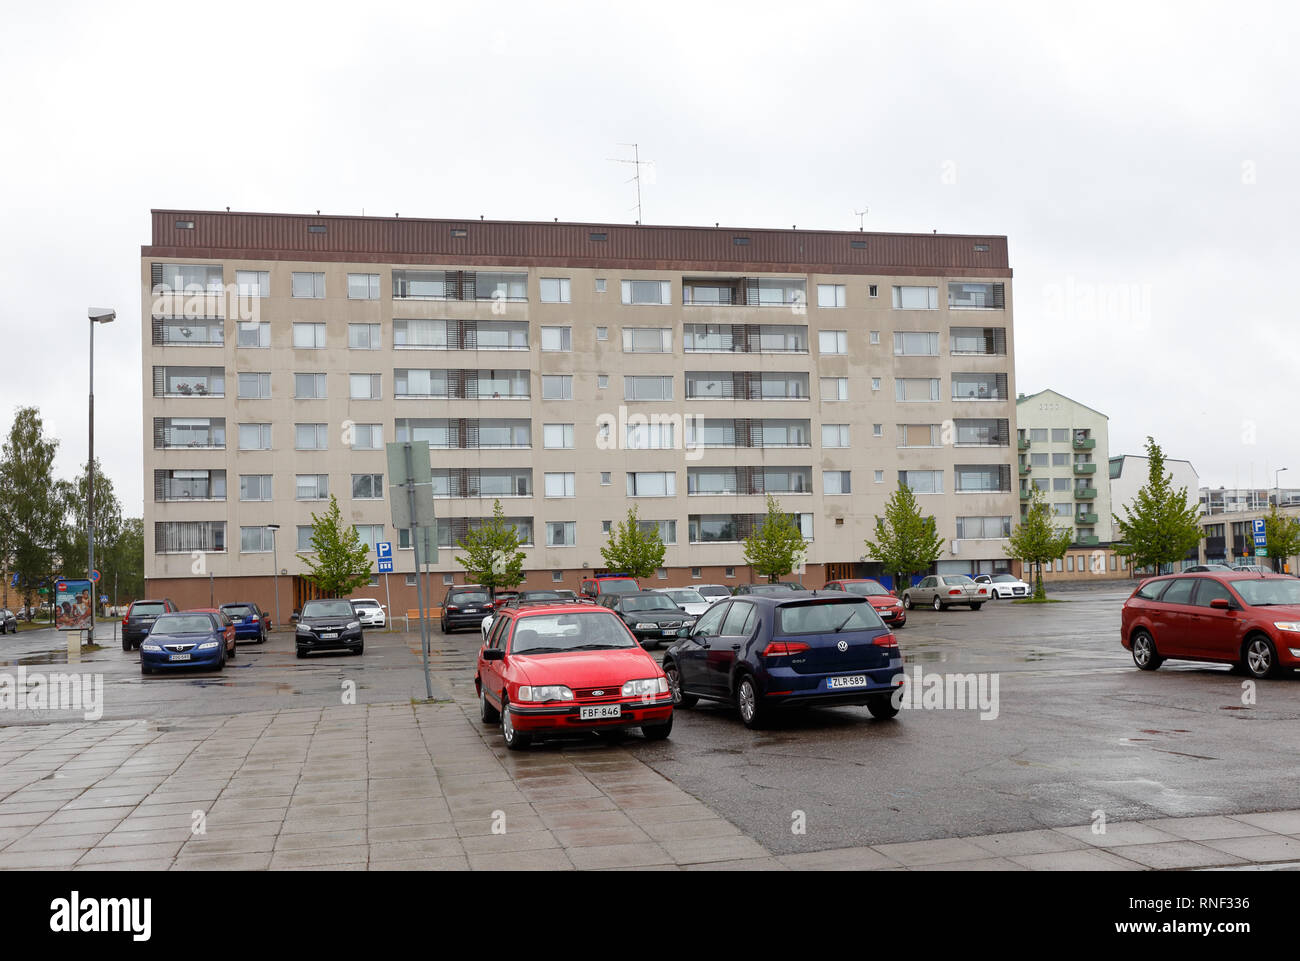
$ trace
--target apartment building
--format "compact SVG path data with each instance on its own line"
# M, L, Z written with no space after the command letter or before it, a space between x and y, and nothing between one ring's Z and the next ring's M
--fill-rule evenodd
M1074 530L1074 547L1095 547L1112 541L1111 500L1108 479L1108 417L1051 389L1034 394L1017 398L1017 407L1020 496L1022 504L1027 504L1034 489L1038 490L1051 507L1057 525Z
M741 542L764 512L769 492L797 519L809 544L803 581L875 573L862 544L899 480L909 484L948 542L939 570L977 572L1006 569L1005 541L1016 513L1011 275L1005 237L317 216L157 210L141 260L146 487L146 575L151 593L205 604L210 592L271 606L272 576L279 569L283 607L305 595L303 553L310 550L311 518L333 494L366 543L393 542L397 572L387 585L395 610L414 605L414 565L407 532L391 530L383 445L408 439L430 442L438 523L435 586L464 580L453 546L499 502L527 543L527 585L576 587L580 576L603 568L599 547L632 505L668 546L660 584L748 581Z

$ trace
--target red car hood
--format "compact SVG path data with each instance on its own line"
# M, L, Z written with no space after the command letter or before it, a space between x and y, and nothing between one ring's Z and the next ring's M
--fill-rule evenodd
M634 649L527 655L511 655L512 666L524 675L529 685L563 684L572 688L619 687L628 680L662 676L662 671L653 657L638 647Z
M901 601L897 598L892 596L878 595L867 595L867 599L873 607L877 609L897 605L901 605Z

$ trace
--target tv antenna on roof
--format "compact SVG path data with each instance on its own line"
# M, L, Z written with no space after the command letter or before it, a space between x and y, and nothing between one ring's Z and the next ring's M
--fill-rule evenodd
M863 211L854 211L854 214L859 217L860 222L859 227L860 232L864 230L864 220L869 211L869 207L864 207Z
M622 158L606 158L610 161L634 165L635 172L633 177L628 182L636 181L637 200L636 206L637 214L637 225L644 223L642 211L641 188L641 166L653 166L654 161L639 161L639 145L635 143L620 143L619 146L632 146L634 153L634 158L630 160Z

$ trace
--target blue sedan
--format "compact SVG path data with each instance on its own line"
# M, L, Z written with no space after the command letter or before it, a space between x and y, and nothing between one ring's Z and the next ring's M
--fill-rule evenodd
M159 616L140 646L141 673L145 675L170 669L197 667L223 671L227 659L235 656L236 643L234 626L228 617L218 610L169 613Z
M699 698L735 704L746 727L760 727L776 708L790 706L866 705L875 718L893 718L899 711L892 698L904 662L896 639L864 596L795 591L782 594L741 596L718 601L692 627L683 629L664 657L663 666L676 706L689 709Z

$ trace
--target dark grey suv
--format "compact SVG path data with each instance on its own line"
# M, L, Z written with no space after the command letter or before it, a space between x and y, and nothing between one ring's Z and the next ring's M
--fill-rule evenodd
M360 622L349 601L344 599L320 599L308 601L304 604L296 628L295 640L297 657L304 658L312 651L325 650L348 650L357 655L362 654L364 649L363 631Z

